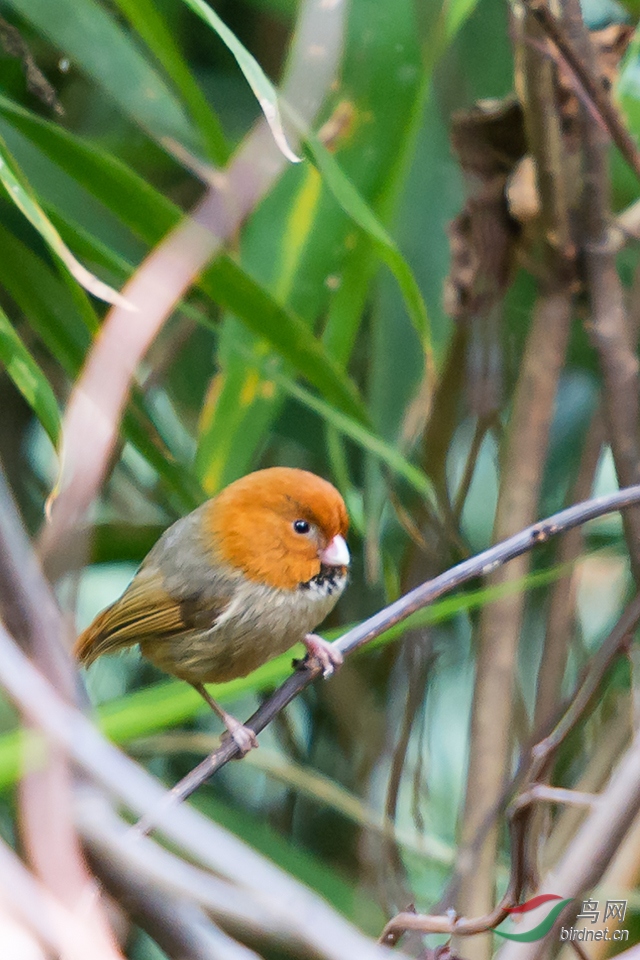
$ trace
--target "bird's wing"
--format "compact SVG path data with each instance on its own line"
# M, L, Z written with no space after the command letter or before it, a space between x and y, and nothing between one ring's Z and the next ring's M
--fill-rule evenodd
M74 647L74 655L83 663L89 664L102 654L150 640L167 638L179 635L190 630L211 628L232 600L231 590L220 591L218 595L195 593L177 597L168 592L164 585L161 575L156 571L141 570L121 598L100 614L78 638Z

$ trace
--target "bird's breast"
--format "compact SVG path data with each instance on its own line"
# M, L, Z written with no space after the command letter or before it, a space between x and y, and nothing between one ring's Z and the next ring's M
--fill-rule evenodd
M161 639L143 647L143 653L161 668L186 680L201 682L222 682L247 675L268 660L286 651L322 622L335 605L346 584L346 571L339 568L323 568L316 578L288 591L255 583L247 579L236 583L232 598L213 626L207 629L192 630L182 636L165 640Z

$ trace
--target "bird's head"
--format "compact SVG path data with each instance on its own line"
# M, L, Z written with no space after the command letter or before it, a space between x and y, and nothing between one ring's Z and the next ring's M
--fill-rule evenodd
M295 589L299 584L308 582L320 573L322 566L344 570L349 565L350 557L345 538L348 528L348 517L343 498L330 483L312 473L299 469L275 467L254 472L232 483L210 502L206 517L207 532L216 554L223 562L243 572L250 580L280 589Z

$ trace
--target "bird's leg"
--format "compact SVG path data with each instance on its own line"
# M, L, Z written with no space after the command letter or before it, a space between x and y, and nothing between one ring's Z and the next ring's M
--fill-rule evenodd
M236 744L243 755L247 753L253 748L258 748L258 743L255 732L248 727L244 725L221 707L208 692L202 683L191 682L191 684L223 722L229 734Z
M334 645L315 634L308 634L303 641L310 655L318 660L322 668L324 678L331 676L335 669L343 663L343 657L339 650L336 649Z

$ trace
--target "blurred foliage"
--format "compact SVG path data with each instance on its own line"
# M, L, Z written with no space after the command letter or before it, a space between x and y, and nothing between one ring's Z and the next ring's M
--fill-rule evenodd
M77 583L78 629L119 593L162 529L202 499L251 469L280 463L308 468L331 479L343 491L352 517L353 581L327 627L331 633L374 612L418 581L489 544L501 467L499 452L533 300L532 280L522 271L509 293L495 350L499 416L481 444L454 530L446 511L456 499L475 433L474 388L482 346L471 334L461 350L441 292L449 264L447 226L463 204L464 184L448 143L449 117L478 99L503 97L513 88L513 67L504 0L351 0L340 75L313 129L337 127L328 149L310 135L302 164L290 165L223 254L210 264L165 326L145 360L123 421L122 442L99 505L91 561ZM181 0L0 0L0 16L17 31L35 65L55 91L55 102L43 103L41 86L27 79L25 54L0 56L0 153L18 188L5 175L0 190L0 455L30 530L36 534L56 475L60 416L107 308L80 286L51 242L50 229L91 273L117 290L205 188L164 146L170 137L202 162L227 163L261 110L228 48ZM231 764L195 798L201 808L310 884L373 935L395 902L394 871L422 909L438 899L449 877L465 782L477 609L493 599L489 591L469 591L355 658L328 684L310 689L264 737L265 762ZM106 731L119 742L135 745L151 770L172 784L194 764L199 735L218 728L191 688L163 678L134 654L99 662L86 678ZM592 346L576 331L558 398L539 513L549 514L569 498L600 387ZM611 518L589 528L590 553L579 563L579 629L565 683L568 690L581 665L615 619L630 584L620 523ZM296 0L220 0L214 9L276 84L282 73L300 9ZM429 665L396 807L397 858L389 858L373 823L380 824L410 677L406 650L421 644ZM520 588L530 590L521 668L522 709L530 711L543 632L554 547L535 555L536 572ZM237 715L246 715L289 670L290 655L218 693ZM19 743L13 711L3 702L0 711L0 784L5 792L0 828L8 834ZM444 421L425 433L427 397L451 361L461 369ZM624 101L634 133L640 133L637 43L624 69ZM303 790L295 778L270 773L270 757L329 778L342 791L334 802L311 776ZM620 203L638 198L637 185L617 160L613 192ZM587 13L595 26L621 15L618 3L590 0ZM610 456L604 449L595 485L599 493L616 486ZM176 726L193 735L177 752L164 737ZM636 247L620 256L628 282L638 260ZM142 937L130 949L141 960L158 955ZM584 765L590 731L585 730L573 762ZM426 532L427 548L410 535L416 525ZM25 210L41 210L47 229ZM345 815L346 797L359 815ZM616 682L628 694L628 674Z

